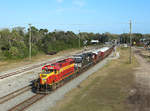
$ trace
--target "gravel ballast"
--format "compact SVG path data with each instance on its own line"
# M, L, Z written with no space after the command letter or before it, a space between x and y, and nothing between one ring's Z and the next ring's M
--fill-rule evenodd
M2 104L0 104L0 111L7 111L18 104L31 97L34 95L36 94L34 94L30 91L28 91L24 93L6 102Z

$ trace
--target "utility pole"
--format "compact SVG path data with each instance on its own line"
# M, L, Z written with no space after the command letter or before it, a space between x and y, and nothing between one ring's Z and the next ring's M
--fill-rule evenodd
M31 62L31 48L32 50L31 46L32 48L31 39L31 24L29 24L29 59Z
M131 34L132 28L132 24L131 19L129 24L130 26L130 53L129 62L131 65L132 61L132 52L131 48L132 42Z
M80 29L79 32L79 42L78 40L79 44L79 49L80 47Z

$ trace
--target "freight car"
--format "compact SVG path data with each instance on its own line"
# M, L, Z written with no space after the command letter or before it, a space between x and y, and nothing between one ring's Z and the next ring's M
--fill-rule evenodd
M75 63L76 69L80 70L88 67L93 64L93 56L92 52L85 52L87 53L77 54L79 55L74 55L73 58L75 61Z
M36 93L40 93L44 92L45 93L55 89L63 85L64 83L65 82L79 75L84 69L88 69L91 66L97 63L101 60L108 56L112 51L114 47L114 46L110 47L104 47L99 49L93 50L95 51L85 52L80 54L74 55L70 58L65 59L57 62L50 65L46 65L42 67L42 73L40 73L39 78L36 80L34 82L33 88Z

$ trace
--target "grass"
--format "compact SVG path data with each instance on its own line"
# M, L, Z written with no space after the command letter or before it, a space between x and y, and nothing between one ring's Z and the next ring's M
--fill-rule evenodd
M88 78L88 79L84 81L79 85L81 86L72 90L72 91L65 95L64 99L58 102L56 106L55 106L50 110L55 111L128 111L127 106L125 101L126 101L128 97L128 93L130 89L134 83L134 77L133 72L134 74L134 69L132 69L138 65L138 64L134 57L133 58L133 63L131 64L128 63L128 59L129 53L128 49L119 49L119 50L121 54L119 59L111 61L100 70L95 73Z

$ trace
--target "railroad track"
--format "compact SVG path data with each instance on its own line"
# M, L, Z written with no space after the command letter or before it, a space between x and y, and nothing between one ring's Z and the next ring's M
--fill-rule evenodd
M10 109L7 111L22 111L26 109L26 108L30 106L36 102L40 100L46 96L48 95L46 95L37 94L33 96L24 101Z
M39 93L34 95L31 97L18 104L7 111L24 111L24 110L38 101L42 99L48 95L56 91L58 88L57 89L49 92L50 93L43 94ZM69 80L68 80L62 85L66 85L65 84L71 81L71 79ZM81 72L82 74L85 70ZM71 78L73 79L75 78ZM60 87L62 87L61 85Z
M31 90L32 86L26 86L13 92L9 94L2 97L0 97L0 104L2 104L20 95L30 90Z
M22 69L18 70L14 72L8 73L5 74L0 76L0 79L2 79L12 76L25 72L36 68L40 67L49 63L52 63L56 61L57 60L51 60L53 61L49 61L41 64L33 65L33 66Z

